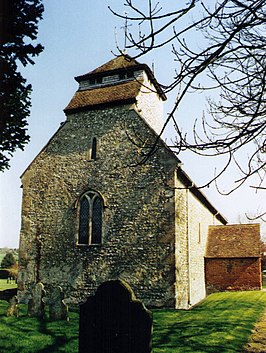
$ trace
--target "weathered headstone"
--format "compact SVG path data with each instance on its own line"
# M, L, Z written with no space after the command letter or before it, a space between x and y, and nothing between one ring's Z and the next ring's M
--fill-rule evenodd
M49 301L49 316L51 320L67 320L68 318L68 309L67 305L63 302L64 296L64 294L61 287L59 285L58 287L54 287L50 290Z
M17 296L14 296L10 299L9 304L7 311L7 316L14 316L18 317L19 315L19 311L18 300Z
M43 300L45 293L43 284L40 282L33 287L31 295L32 295L32 297L29 301L28 306L28 315L30 316L42 318L44 315L44 302Z
M80 310L79 345L79 353L151 353L152 323L152 318L151 314L140 301L135 300L132 292L125 283L117 280L103 283L98 289L95 296L89 298L85 304L81 305Z

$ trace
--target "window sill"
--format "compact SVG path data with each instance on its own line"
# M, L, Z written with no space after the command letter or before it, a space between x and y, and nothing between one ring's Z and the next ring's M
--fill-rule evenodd
M101 244L77 244L76 243L77 247L99 247L103 245Z

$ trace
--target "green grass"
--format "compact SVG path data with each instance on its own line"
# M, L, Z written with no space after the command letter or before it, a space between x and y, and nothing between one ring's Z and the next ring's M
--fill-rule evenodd
M5 279L0 279L0 291L2 291L8 289L16 288L17 286L17 284L13 283L13 282L12 280L12 284L6 282L8 281Z
M187 352L202 353L212 352L227 353L240 352L242 348L247 342L255 323L266 306L266 292L255 291L257 292L249 292L219 293L210 295L206 300L192 310L186 311L176 311L162 310L154 312L154 331L153 344L156 348L154 353L183 353Z
M246 344L252 329L266 305L266 292L250 292L220 293L211 295L194 309L186 311L164 310L153 310L154 323L153 342L153 353L201 353L217 352L226 353L241 352L241 348ZM72 353L78 353L78 312L70 312L70 322L59 321L55 322L43 321L27 317L25 304L20 306L20 318L6 317L5 313L7 306L6 302L0 300L0 353L53 353L57 352Z
M73 312L69 314L70 318L70 322L63 321L49 322L49 320L39 320L35 318L29 318L26 314L27 309L26 305L20 305L20 314L19 318L13 317L6 317L5 313L7 306L7 302L0 301L0 353L51 353L56 352L73 353L78 351L78 314Z

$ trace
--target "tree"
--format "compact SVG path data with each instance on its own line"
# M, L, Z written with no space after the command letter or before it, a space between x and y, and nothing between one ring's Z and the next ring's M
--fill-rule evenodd
M241 185L249 178L256 175L260 181L254 187L258 190L265 190L266 163L265 159L266 147L265 137L266 131L266 38L265 34L266 14L266 0L226 0L204 1L196 0L173 2L173 8L169 8L169 3L166 11L157 1L154 5L152 0L148 0L137 5L135 0L125 0L126 13L121 14L111 9L114 14L126 21L127 50L135 49L137 58L153 50L159 50L170 46L176 65L176 74L172 82L163 85L165 93L176 90L176 102L165 123L161 135L168 124L173 123L176 133L176 137L174 147L177 153L185 150L189 150L202 156L226 156L227 160L224 166L207 185L218 178L233 162L242 174L230 192ZM202 92L210 94L207 99L209 108L208 115L196 120L190 134L182 129L176 117L177 109L183 101L184 97L195 92ZM155 151L157 140L144 155L142 163ZM250 156L245 159L245 163L240 162L239 157L247 147Z
M17 281L18 275L18 265L16 262L15 264L8 268L8 272L10 277L11 277Z
M23 65L34 64L33 57L39 55L43 49L42 45L32 43L37 37L38 30L37 23L42 18L43 6L40 0L0 0L0 83L0 129L1 133L0 138L0 170L2 171L9 166L10 157L17 148L23 149L25 145L29 140L26 128L31 105L30 101L31 87L22 76L18 70L17 62L19 62Z
M6 254L2 260L1 264L1 268L8 269L15 265L16 264L16 260L14 256L11 252L10 252L6 253Z

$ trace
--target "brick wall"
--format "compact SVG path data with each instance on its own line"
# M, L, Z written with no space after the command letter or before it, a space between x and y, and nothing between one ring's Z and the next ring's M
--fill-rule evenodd
M210 259L205 259L206 277L206 284L208 293L217 291L234 290L257 290L261 289L261 283L260 258L250 258Z

